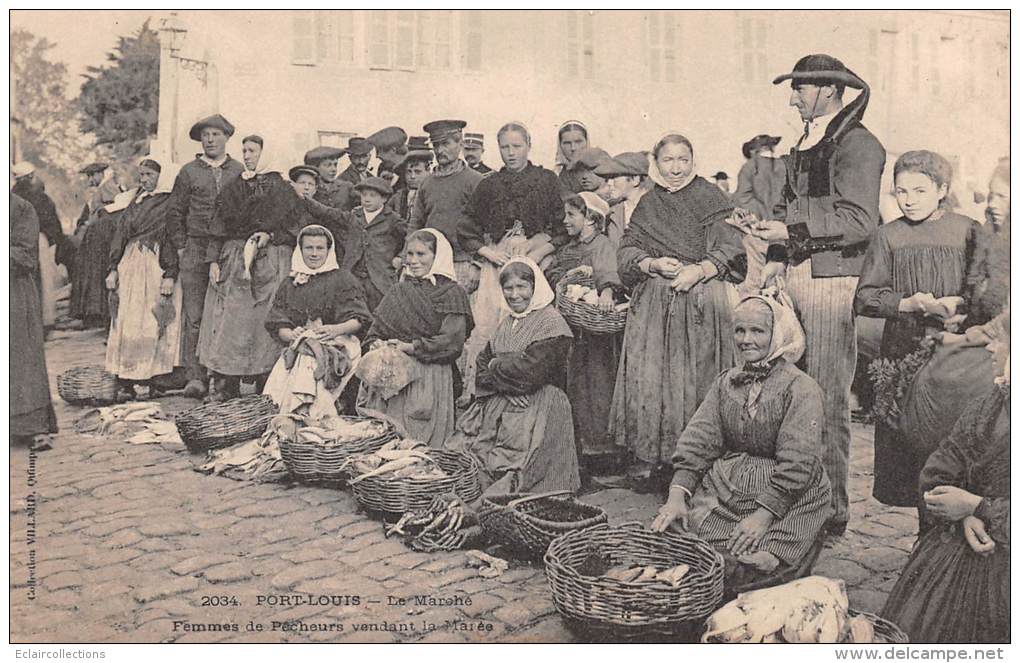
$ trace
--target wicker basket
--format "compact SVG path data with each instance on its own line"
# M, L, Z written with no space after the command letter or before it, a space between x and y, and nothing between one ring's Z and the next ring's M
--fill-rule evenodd
M691 534L674 532L656 533L646 529L640 523L629 523L618 527L603 524L565 534L552 542L544 558L547 576L556 608L570 623L589 633L610 633L615 637L635 637L653 635L672 635L690 631L692 623L699 623L719 606L723 597L724 562L722 556L703 540ZM662 584L622 582L602 575L606 569L590 568L602 564L609 566L622 564L651 565L665 569L683 563L692 568L677 588Z
M59 375L57 379L58 393L63 400L73 405L107 405L117 401L118 384L116 376L98 367L80 367L70 369Z
M560 313L570 324L595 334L614 334L624 331L628 314L627 310L606 313L600 312L596 306L580 301L572 301L564 292L569 285L580 285L590 287L594 286L593 278L578 274L573 274L562 278L556 286L556 306Z
M344 462L354 455L376 451L386 443L396 438L397 434L392 424L379 420L371 419L382 425L382 432L377 435L356 440L343 444L324 445L300 439L281 438L279 445L282 458L291 475L300 482L336 486L343 484L347 478L347 471L342 469ZM339 419L352 423L370 420L366 417L343 416Z
M278 414L278 409L269 396L263 395L248 395L222 402L202 405L177 415L175 422L179 433L188 450L192 453L199 453L228 446L260 437L265 431L271 418Z
M875 635L875 644L909 644L909 639L906 633L898 626L890 621L871 613L850 609L848 612L851 617L862 616L866 618L872 624Z
M527 559L541 559L554 539L563 534L595 525L606 523L608 519L606 512L601 508L580 502L566 491L535 495L520 493L484 497L478 516L483 529L491 542L502 544L509 551Z
M409 511L420 512L428 509L434 497L446 493L454 493L467 503L472 503L481 496L477 462L471 455L457 451L431 449L426 452L448 476L443 478L420 479L405 477L397 478L384 475L369 477L351 485L354 495L361 506L367 510L401 515Z

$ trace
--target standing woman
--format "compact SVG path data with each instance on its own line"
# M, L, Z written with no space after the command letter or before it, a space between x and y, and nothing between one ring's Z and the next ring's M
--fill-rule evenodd
M472 302L475 329L466 347L466 392L473 393L474 360L504 315L502 296L498 281L498 270L514 255L526 255L542 266L551 261L554 251L569 241L563 226L564 210L559 182L551 171L531 163L529 159L532 140L528 131L521 123L508 123L498 131L498 142L505 167L481 180L474 191L468 211L468 220L457 229L461 247L483 263L477 291Z
M581 486L573 431L571 406L565 392L567 362L572 342L572 334L566 322L554 307L554 294L538 266L526 257L514 257L500 271L499 280L509 316L503 320L480 356L477 378L478 399L463 413L446 447L472 453L481 465L483 486L488 494L561 490L575 491Z
M580 155L589 147L590 141L587 127L578 120L569 120L560 126L557 133L557 146L555 164L560 183L565 192L575 194L586 190L581 181L582 171L575 170L573 167Z
M723 280L730 275L734 260L743 253L740 232L725 222L733 207L718 188L696 174L692 144L684 136L670 132L654 145L648 173L657 185L641 199L624 234L618 253L618 267L623 284L634 289L610 416L610 431L617 445L631 451L636 458L635 473L644 476L669 459L673 446L719 373L732 365L731 312L737 290Z
M240 378L251 376L259 393L279 354L278 344L263 327L278 286L288 275L299 222L302 218L299 197L281 175L261 137L253 135L243 139L243 158L245 169L240 178L229 182L219 195L213 225L214 241L209 253L220 257L210 265L210 284L206 295L198 346L200 363L213 372L214 401L238 396Z
M175 282L178 265L177 248L170 242L167 228L169 189L158 186L170 178L161 178L161 165L152 159L144 159L139 165L140 192L125 210L112 241L106 287L117 294L118 310L112 321L106 352L106 370L125 382L148 382L154 377L171 373L181 362L181 331L182 297L180 286Z
M10 293L9 315L10 329L10 433L13 441L26 442L37 436L57 432L57 422L51 399L44 350L44 337L39 286L38 234L39 228L37 215L31 203L12 193L10 197L10 261L9 265Z
M409 436L439 449L453 432L455 421L455 402L461 382L456 362L463 350L465 341L474 326L466 291L456 282L451 245L442 233L435 229L427 228L413 232L408 238L403 257L403 271L397 284L389 290L374 313L374 320L365 342L371 348L390 341L413 362L415 379L396 394L388 397L363 381L359 397L359 409L374 410L398 422Z
M111 315L109 299L105 281L108 274L110 249L118 223L124 211L138 193L137 188L116 194L112 202L92 213L81 231L82 238L75 257L76 263L70 301L70 313L72 317L82 320L84 328L103 328L109 325Z

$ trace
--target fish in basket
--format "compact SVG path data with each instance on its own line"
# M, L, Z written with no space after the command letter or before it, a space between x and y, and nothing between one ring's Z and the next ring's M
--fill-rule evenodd
M281 455L290 474L299 481L314 484L339 485L345 483L349 476L350 470L348 461L354 456L375 451L398 436L394 427L390 422L368 417L342 416L328 416L316 419L290 414L275 417L273 423L278 436Z

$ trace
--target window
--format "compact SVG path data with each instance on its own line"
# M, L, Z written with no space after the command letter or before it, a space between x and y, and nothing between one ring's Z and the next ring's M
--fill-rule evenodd
M483 25L482 23L484 14L480 11L461 11L461 18L462 33L461 38L461 68L469 71L480 71L482 66Z
M767 57L770 26L767 20L741 16L737 16L740 23L738 32L740 40L741 62L744 82L748 84L755 84L769 78L769 70Z
M645 16L645 41L648 46L648 74L651 81L656 82L676 82L678 30L675 14L669 11L648 11Z
M417 11L418 24L417 63L419 68L446 70L451 69L451 40L453 12L449 10Z
M298 11L293 13L292 26L293 48L292 59L295 64L340 63L347 64L354 64L354 12L347 10L322 10L320 11Z
M409 70L420 69L450 70L452 63L452 30L453 12L448 10L410 11L374 10L370 12L367 41L369 66L373 68Z
M567 20L566 40L567 48L567 76L577 76L587 79L595 79L593 12L589 11L567 11Z

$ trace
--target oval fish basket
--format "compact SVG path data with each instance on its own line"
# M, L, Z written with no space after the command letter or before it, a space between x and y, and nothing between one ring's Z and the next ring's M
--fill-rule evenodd
M390 422L367 417L341 416L339 418L350 424L370 423L374 424L372 433L361 439L346 440L342 443L326 444L316 442L298 435L296 439L282 438L279 443L281 456L291 475L300 482L336 486L342 485L348 477L344 464L351 456L375 451L398 436L394 427Z
M607 513L601 508L581 502L565 491L540 494L516 493L485 497L478 515L480 523L491 542L502 544L510 552L526 559L541 559L554 539L566 533L607 522Z
M361 506L367 510L401 515L409 511L420 512L428 509L435 496L453 492L470 505L481 496L477 462L472 455L457 451L430 449L426 453L434 460L447 476L440 478L391 477L384 475L368 477L351 485L354 496Z
M574 301L566 295L566 288L571 285L594 286L593 278L578 274L563 277L556 286L556 307L564 318L572 325L595 334L613 334L621 332L625 329L628 311L626 310L603 313L594 305L581 301Z
M269 395L247 395L223 402L201 405L176 416L175 423L182 440L191 453L199 453L228 446L260 437L265 431L271 418L279 412Z
M70 369L60 374L57 379L57 385L58 393L63 400L74 405L108 405L116 402L117 392L117 380L116 376L98 367L79 367Z

